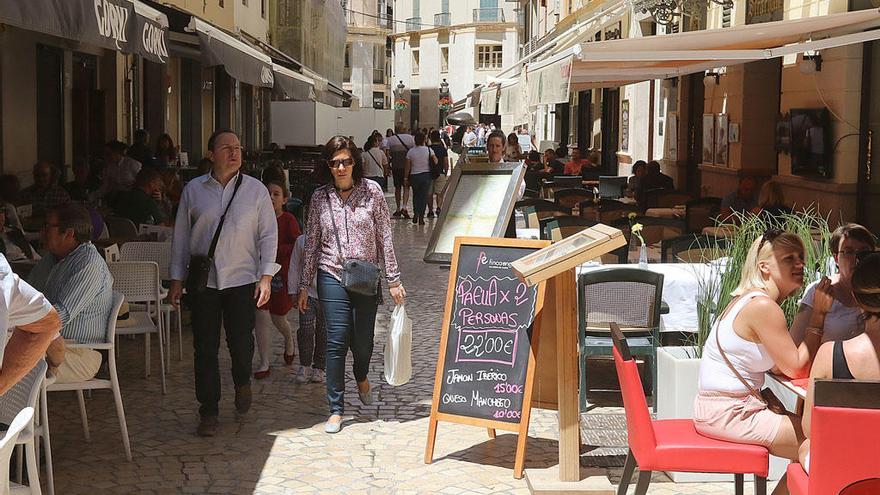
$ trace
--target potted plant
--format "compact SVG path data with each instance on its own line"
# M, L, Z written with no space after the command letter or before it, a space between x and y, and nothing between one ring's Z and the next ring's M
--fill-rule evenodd
M657 418L690 418L693 414L693 404L697 391L699 364L703 349L711 329L720 316L720 311L728 305L732 298L732 293L739 283L745 259L752 242L770 228L777 227L801 236L805 246L805 267L804 281L805 286L828 273L830 229L827 220L812 208L807 208L799 212L771 217L763 215L737 214L737 226L728 241L726 256L707 263L693 265L694 275L697 279L697 293L695 297L699 327L685 347L658 347L658 381ZM686 473L668 473L675 482L726 480L732 476ZM781 305L790 325L797 310L799 298L796 294L788 299ZM771 478L776 479L784 472L785 460L771 461ZM718 258L708 251L703 259Z
M641 233L643 226L641 223L634 222L637 216L636 213L629 213L628 218L632 235L636 236L640 243L639 248L639 267L642 269L648 269L647 247L644 239Z

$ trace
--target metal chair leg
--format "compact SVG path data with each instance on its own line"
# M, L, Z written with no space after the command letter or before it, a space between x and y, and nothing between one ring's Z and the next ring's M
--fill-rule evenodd
M635 495L646 495L649 484L650 484L652 472L650 471L640 471L638 480L637 485L635 491Z
M734 474L735 484L735 495L744 495L744 474Z
M82 426L85 440L88 442L90 441L90 433L89 428L86 408L83 394L83 390L76 390L77 399L79 404Z
M755 495L767 495L767 478L755 475Z
M629 450L627 455L621 479L617 491L617 495L625 495L631 480L636 464L634 456L631 450Z

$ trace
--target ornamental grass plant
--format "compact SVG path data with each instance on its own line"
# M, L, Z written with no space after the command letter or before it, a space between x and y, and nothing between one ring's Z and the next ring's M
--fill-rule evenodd
M698 281L697 301L698 332L691 337L689 342L695 349L695 357L700 358L711 329L733 298L732 293L739 284L746 255L754 240L772 228L778 228L797 235L802 239L805 247L804 287L797 293L787 298L781 305L789 326L797 312L799 297L805 287L829 273L830 265L828 261L831 257L829 224L827 219L811 206L800 211L772 216L762 214L734 213L737 226L725 224L717 226L728 231L728 247L723 257L702 266L695 271ZM714 259L713 252L706 252L705 259ZM716 250L714 246L701 249Z

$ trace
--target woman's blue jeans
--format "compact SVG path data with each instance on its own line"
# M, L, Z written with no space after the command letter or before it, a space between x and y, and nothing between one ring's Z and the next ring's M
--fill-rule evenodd
M423 173L413 174L409 177L413 192L413 199L414 215L417 217L424 217L428 201L432 183L431 172L425 172Z
M348 351L350 348L353 356L353 373L357 382L366 381L373 349L374 330L379 296L365 296L348 292L335 277L326 272L319 270L317 280L318 293L325 319L327 341L326 350L326 387L330 413L342 415L344 411L345 363Z

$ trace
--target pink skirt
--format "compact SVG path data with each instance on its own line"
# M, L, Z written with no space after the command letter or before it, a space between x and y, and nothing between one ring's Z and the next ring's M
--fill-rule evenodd
M775 439L784 416L770 411L764 403L748 393L742 394L708 391L700 391L695 399L694 408L694 425L698 433L718 440L769 447Z

